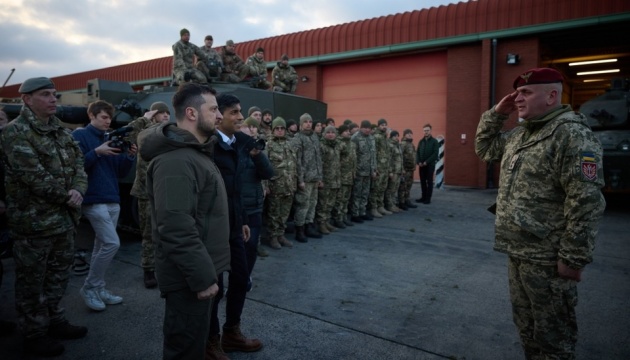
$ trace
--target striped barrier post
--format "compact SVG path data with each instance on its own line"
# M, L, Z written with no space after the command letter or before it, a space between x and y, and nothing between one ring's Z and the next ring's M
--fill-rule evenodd
M439 136L435 138L438 140L439 148L438 156L438 160L436 164L435 175L435 188L442 189L444 178L444 145L445 141L443 136Z

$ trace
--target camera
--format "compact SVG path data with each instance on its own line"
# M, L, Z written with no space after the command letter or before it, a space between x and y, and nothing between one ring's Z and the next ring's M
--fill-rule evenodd
M252 138L245 146L246 151L249 152L254 149L261 151L265 150L266 144L265 140L259 138L257 139Z
M127 127L122 127L112 131L105 133L105 141L111 141L109 146L113 148L117 148L124 152L128 151L132 143L125 139L125 137L133 128L129 126L125 126Z

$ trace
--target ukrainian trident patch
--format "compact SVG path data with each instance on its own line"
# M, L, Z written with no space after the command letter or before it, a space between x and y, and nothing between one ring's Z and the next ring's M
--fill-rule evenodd
M586 180L593 181L597 180L597 165L594 153L590 152L582 152L581 155L581 166L582 174Z

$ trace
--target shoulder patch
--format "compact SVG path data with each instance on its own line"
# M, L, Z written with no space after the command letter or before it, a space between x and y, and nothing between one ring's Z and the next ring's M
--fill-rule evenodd
M582 174L585 180L592 181L597 181L597 163L595 158L595 154L592 152L582 152L580 156L581 158L580 162L581 164L581 168Z

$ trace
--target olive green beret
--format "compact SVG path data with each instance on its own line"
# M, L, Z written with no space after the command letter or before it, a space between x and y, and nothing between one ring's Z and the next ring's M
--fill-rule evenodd
M273 121L271 126L272 130L276 128L277 127L281 126L286 128L286 124L285 120L281 117L276 117Z
M170 111L166 103L159 101L153 103L150 108L151 111L157 110L157 113L160 113L165 112L170 114Z
M38 77L36 78L30 78L23 82L18 91L22 94L29 94L41 89L55 89L55 85L50 78L42 77Z

